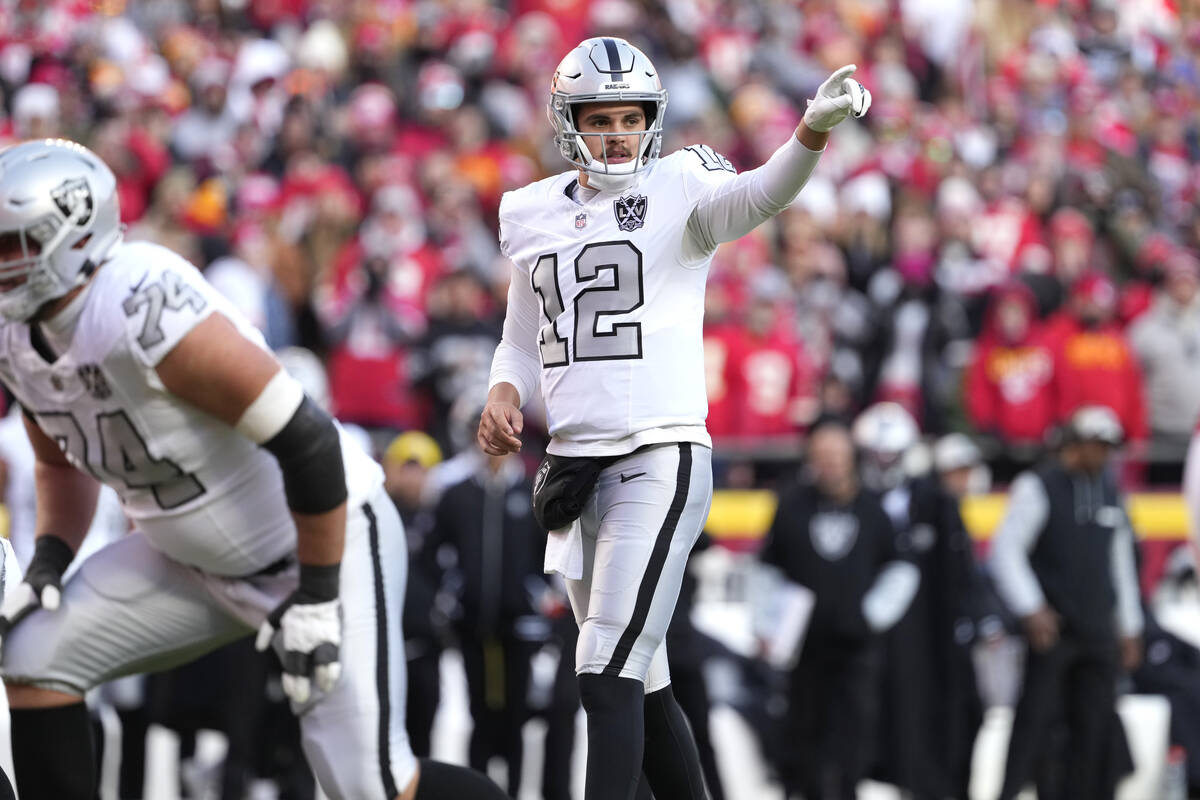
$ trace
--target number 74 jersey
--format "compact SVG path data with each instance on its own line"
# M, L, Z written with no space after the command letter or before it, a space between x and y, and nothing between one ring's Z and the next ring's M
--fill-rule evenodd
M295 541L283 495L280 473L273 457L225 424L168 394L155 372L156 365L195 325L215 311L226 315L246 337L265 347L260 333L200 276L191 264L165 248L146 243L126 243L95 273L84 293L73 304L81 304L70 345L51 362L34 348L29 324L0 324L0 378L45 434L60 445L71 464L117 490L125 512L158 548L182 561L220 574L248 574L285 554Z
M686 440L708 445L702 333L705 284L715 246L689 224L695 205L735 174L727 161L706 147L690 147L655 162L632 187L620 193L604 192L576 202L577 172L566 172L504 195L500 211L501 249L515 264L504 335L514 349L537 359L554 453L565 455L608 455L628 452L649 443ZM502 356L498 356L492 381L507 380ZM526 382L513 376L518 389Z

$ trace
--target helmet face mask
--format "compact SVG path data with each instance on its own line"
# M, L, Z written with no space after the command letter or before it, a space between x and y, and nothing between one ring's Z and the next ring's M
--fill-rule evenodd
M586 40L567 54L555 71L547 114L555 131L555 143L561 155L575 167L588 173L588 183L600 189L619 190L632 185L637 174L655 161L661 152L663 124L667 95L653 65L645 54L624 40L610 37L599 37ZM593 103L618 104L636 104L646 110L646 125L643 131L585 133L579 130L578 113L582 105ZM609 163L602 143L599 157L593 157L588 146L588 138L606 136L638 137L631 160Z
M853 424L853 439L862 457L863 482L876 491L885 491L899 485L907 476L905 457L909 450L919 442L920 433L915 421L903 407L893 402L880 402L863 411Z
M122 238L115 176L95 154L80 145L63 140L40 140L23 143L0 151L0 314L12 321L27 321L46 303L64 295L87 280L93 267L103 261Z

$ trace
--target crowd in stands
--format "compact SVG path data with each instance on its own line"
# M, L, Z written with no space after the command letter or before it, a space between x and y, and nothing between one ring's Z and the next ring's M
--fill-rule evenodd
M1139 458L1179 461L1200 409L1200 224L1195 111L1200 100L1200 27L1165 0L899 0L888 2L681 0L367 0L20 1L0 7L0 144L56 134L84 141L110 164L118 176L128 239L155 239L185 254L260 324L273 347L300 345L321 354L329 371L333 409L343 419L382 433L425 428L449 449L448 410L463 393L484 391L510 273L495 243L496 212L502 192L567 167L553 147L544 109L552 68L571 45L593 32L624 36L648 51L669 91L665 153L694 142L708 143L743 170L758 166L795 128L807 98L830 69L851 62L875 99L871 114L836 138L793 209L717 253L706 303L710 429L719 442L759 444L802 432L821 410L852 411L878 400L896 400L912 412L927 435L962 429L988 438L993 456L1041 443L1049 429L1081 404L1102 403L1116 410Z

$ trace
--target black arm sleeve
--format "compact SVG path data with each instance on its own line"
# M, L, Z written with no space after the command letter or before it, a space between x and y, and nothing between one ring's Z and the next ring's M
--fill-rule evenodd
M276 457L281 469L288 506L292 512L304 514L318 514L331 511L347 500L347 489L339 433L331 417L318 406L307 395L285 427L262 446Z

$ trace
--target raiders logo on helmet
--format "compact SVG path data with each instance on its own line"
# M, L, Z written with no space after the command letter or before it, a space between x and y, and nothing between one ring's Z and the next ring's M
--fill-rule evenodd
M614 200L614 211L620 231L631 232L644 226L648 203L647 198L642 195L626 195Z
M90 221L93 211L93 203L91 190L86 180L82 178L65 180L61 185L50 192L55 205L69 221L78 211L81 215L73 221L78 226L84 226Z

